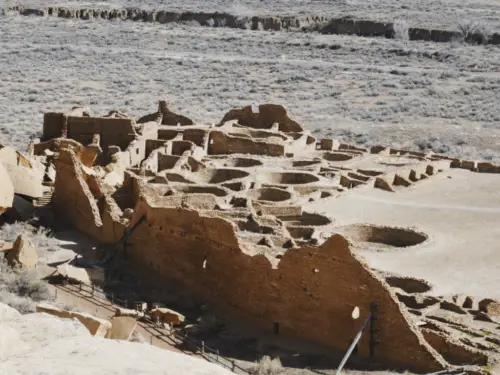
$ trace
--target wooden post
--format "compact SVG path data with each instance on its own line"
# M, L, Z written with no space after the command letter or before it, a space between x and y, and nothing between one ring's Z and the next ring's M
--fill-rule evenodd
M114 293L111 293L111 304L114 304Z
M204 341L201 341L201 344L200 349L202 354L206 353L205 352L205 345Z
M94 297L95 289L95 287L92 283L92 287L91 296Z
M217 348L216 353L216 359L218 363L219 361L219 351Z
M82 289L82 284L80 281L79 286L79 290L81 293Z

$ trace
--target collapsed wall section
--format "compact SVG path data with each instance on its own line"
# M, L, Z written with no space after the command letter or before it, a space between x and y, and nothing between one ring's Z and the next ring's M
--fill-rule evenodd
M54 194L52 202L54 209L63 217L68 218L76 229L94 237L105 243L115 243L124 234L125 226L119 219L121 211L114 200L103 193L98 181L94 176L85 174L79 161L72 150L61 149L56 165L56 178L54 188Z
M244 253L236 236L234 224L221 218L200 216L197 211L181 208L154 207L145 198L138 202L131 225L144 215L147 219L137 227L131 236L128 254L142 272L143 278L153 277L155 284L172 278L183 283L199 297L225 309L229 314L236 316L266 331L272 331L278 323L280 335L303 339L341 350L346 349L363 323L363 319L355 320L351 318L352 310L357 306L361 311L361 318L367 316L371 302L379 302L380 312L377 322L379 344L376 348L376 361L416 371L431 371L441 369L445 362L425 341L402 310L386 284L369 271L368 267L353 255L346 240L338 235L332 237L319 247L305 247L287 251L283 256L277 269L273 269L267 258L263 255L251 256ZM363 356L369 356L369 344L367 335L359 342L358 353Z

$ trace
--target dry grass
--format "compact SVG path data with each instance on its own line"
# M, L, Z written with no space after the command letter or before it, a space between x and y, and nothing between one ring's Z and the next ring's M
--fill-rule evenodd
M272 358L269 356L263 356L260 361L255 363L253 367L249 370L251 374L260 375L273 375L283 373L284 369L281 362L279 358Z
M0 261L0 302L4 303L14 308L22 313L29 313L35 311L35 302L46 301L51 301L53 297L50 292L46 283L38 279L34 271L30 270L12 270L2 258Z
M59 240L53 237L49 229L42 227L36 228L28 224L20 222L16 222L12 224L4 224L0 229L0 241L13 242L16 240L19 235L25 236L34 246L39 252L48 251L55 251L59 249Z

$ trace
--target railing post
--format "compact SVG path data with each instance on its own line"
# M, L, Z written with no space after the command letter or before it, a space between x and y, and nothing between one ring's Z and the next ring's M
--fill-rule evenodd
M92 287L91 296L94 297L95 291L95 287L92 283Z
M114 293L111 293L111 304L114 304Z
M81 293L82 289L82 282L79 282L79 290Z
M218 363L219 361L219 351L217 348L216 353L216 359Z
M125 299L124 304L125 306L123 307L128 308L128 301L126 300Z
M200 349L202 354L206 353L205 352L205 345L204 341L201 341Z

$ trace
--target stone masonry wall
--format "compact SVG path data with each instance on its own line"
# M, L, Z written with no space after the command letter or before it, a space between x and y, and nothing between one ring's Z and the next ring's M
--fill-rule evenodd
M132 141L136 139L136 134L133 125L133 120L129 119L117 118L82 117L68 117L68 137L77 141L85 145L91 143L94 134L99 134L102 147L105 149L110 145L116 145L120 147L122 151L126 149Z
M414 328L385 284L371 273L366 266L351 253L348 242L339 235L333 236L319 248L307 247L286 251L277 269L272 269L270 262L262 255L252 257L242 253L232 223L219 218L202 217L196 211L179 208L151 207L145 200L141 200L136 207L131 225L142 216L146 216L147 220L137 227L131 237L130 255L134 263L157 282L171 278L182 282L199 297L221 307L233 316L237 316L262 329L272 331L274 322L279 322L281 335L300 338L345 351L368 313L371 301L381 304L378 323L380 344L376 348L376 361L416 371L434 371L443 367L442 358L424 341L420 333ZM369 356L368 334L359 343L358 354ZM361 319L353 320L350 315L356 305L361 311Z

